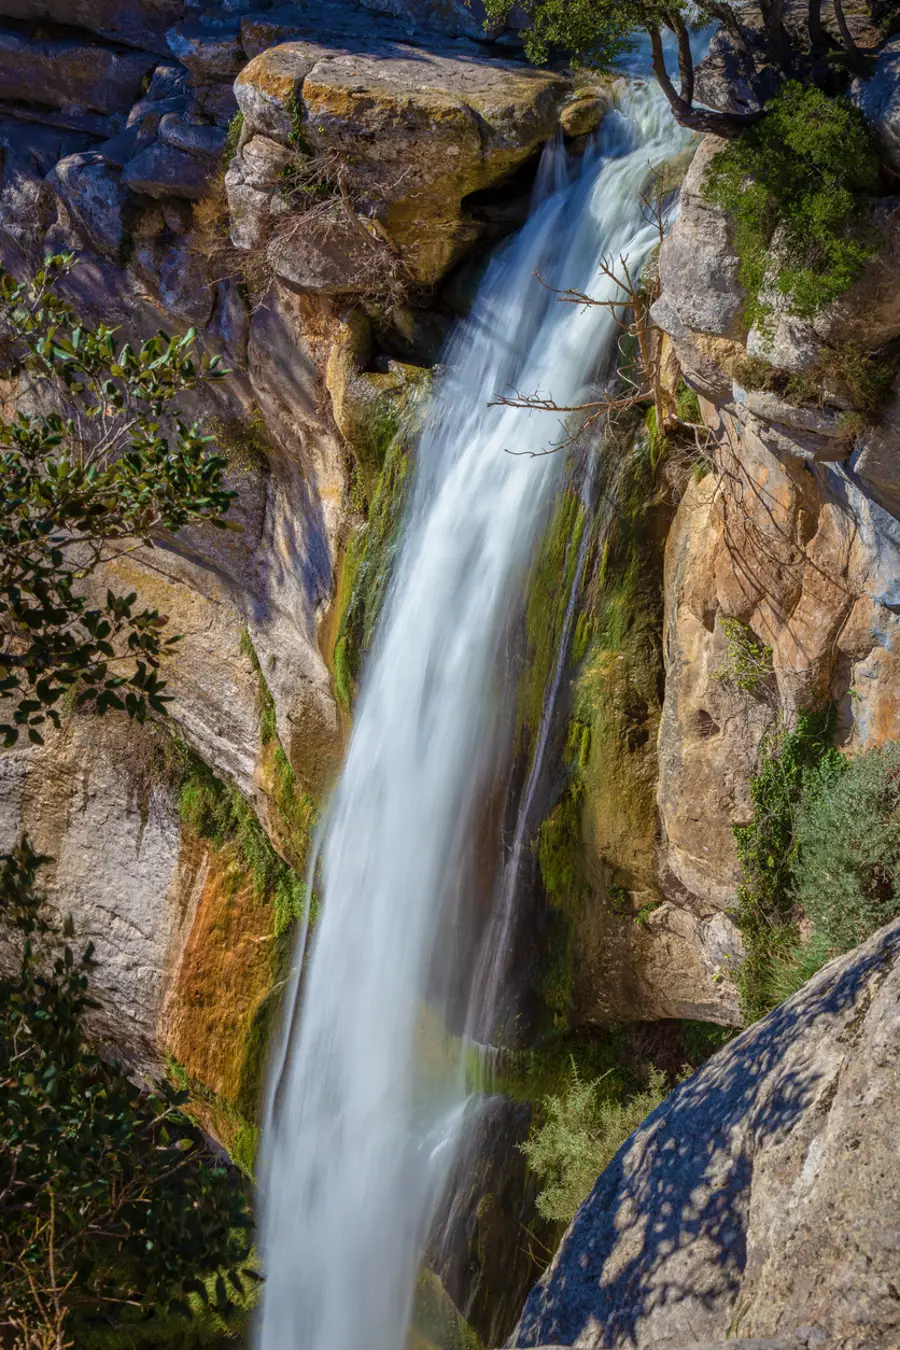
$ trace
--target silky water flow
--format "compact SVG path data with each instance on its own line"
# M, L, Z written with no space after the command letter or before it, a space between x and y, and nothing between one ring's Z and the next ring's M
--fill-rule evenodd
M470 315L453 334L416 449L414 478L390 588L362 684L347 756L319 838L317 884L321 905L303 975L295 974L281 1043L273 1053L261 1155L262 1251L266 1280L256 1339L260 1350L403 1350L423 1247L461 1132L467 1098L463 1073L423 1073L416 1041L436 962L453 962L447 910L459 900L454 881L472 835L479 789L498 751L498 672L509 612L521 604L530 560L564 471L564 454L530 458L560 434L558 417L489 404L498 393L515 389L577 404L614 367L618 331L608 310L561 303L547 286L580 289L602 299L616 295L615 285L598 273L599 257L624 255L635 273L658 238L641 200L651 168L676 154L686 141L654 87L622 83L616 110L607 115L593 147L574 163L560 144L546 150L530 221L490 264ZM478 959L471 961L468 1028L486 1041L504 970L518 863L514 856L504 870Z

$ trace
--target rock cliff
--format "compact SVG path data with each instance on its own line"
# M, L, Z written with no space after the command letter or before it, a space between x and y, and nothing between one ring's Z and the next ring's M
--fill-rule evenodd
M73 304L134 338L197 327L202 349L223 355L232 377L190 408L228 454L237 533L191 530L129 554L99 577L160 610L184 640L166 666L174 742L153 729L71 713L45 743L0 754L0 848L26 829L51 862L49 896L97 946L105 1003L97 1026L143 1073L169 1072L190 1087L196 1114L246 1168L252 1167L260 1073L304 893L310 831L341 763L357 685L384 592L403 502L418 400L490 246L522 221L540 148L559 132L577 145L607 111L609 90L518 61L514 30L485 34L478 5L458 0L316 0L271 8L237 0L206 8L179 0L0 0L0 261L19 275L60 249L77 258L66 284ZM689 1019L738 1027L735 826L751 816L749 788L767 735L815 701L839 705L839 744L852 753L896 740L900 731L900 390L862 427L828 356L848 345L885 346L900 340L900 198L879 199L870 222L879 242L863 276L846 295L808 322L776 306L771 332L747 324L731 219L703 193L721 142L703 140L683 184L679 219L662 246L654 319L665 337L671 398L682 380L699 397L704 471L660 484L648 434L639 430L609 491L614 524L564 493L531 578L530 602L513 640L522 670L507 811L525 775L571 584L572 539L590 529L589 577L578 600L573 655L523 878L536 919L522 938L532 1036ZM896 1085L890 1057L898 933L893 929L836 966L679 1089L606 1171L519 1324L519 1344L674 1346L740 1332L796 1344L888 1349L897 1333L887 1126ZM535 1267L509 1236L532 1217L534 1187L517 1152L530 1109L497 1100L484 1117L505 1144L480 1154L471 1191L447 1222L454 1243L431 1254L454 1298L490 1338L499 1339ZM852 94L880 135L886 163L899 169L897 42ZM720 39L699 78L711 105L749 108L768 92ZM769 656L750 685L729 677L734 622ZM865 1194L852 1243L828 1222ZM815 1281L839 1291L823 1317ZM789 375L816 384L815 397L798 397ZM3 383L4 408L29 392Z
M229 456L237 532L189 531L123 558L97 581L131 589L166 616L184 641L166 669L174 728L193 754L242 794L284 858L303 869L305 830L295 839L282 811L272 745L285 757L295 794L320 802L340 762L345 732L329 666L345 550L362 525L354 464L373 493L385 447L378 420L392 417L392 396L423 371L395 364L393 374L365 369L374 354L370 309L392 351L432 361L450 319L435 290L476 241L510 228L481 197L529 163L554 132L571 81L506 59L502 48L485 44L482 22L468 6L330 3L264 8L229 4L201 11L175 3L66 7L9 0L0 28L0 260L19 275L56 250L75 254L66 295L86 317L113 323L132 340L196 326L205 349L221 353L233 374L208 398L191 406ZM5 838L27 828L56 860L62 899L83 931L97 938L116 1039L148 1067L171 1053L214 1093L214 1074L186 1053L169 1008L177 988L197 1008L221 992L222 973L182 977L182 964L197 947L209 857L181 826L178 782L134 786L133 728L93 727L76 717L43 748L18 749L3 758ZM229 950L271 937L272 921L249 907L233 927ZM238 1059L246 1027L222 1024L218 1033ZM105 839L99 891L87 843L102 831ZM376 297L394 285L410 298L385 310ZM235 977L233 995L259 1002L260 982L242 993Z
M828 966L802 991L723 1050L670 1096L619 1151L571 1226L549 1270L529 1298L511 1344L595 1347L685 1347L705 1342L734 1344L737 1331L752 1345L777 1342L855 1350L886 1350L897 1343L900 1315L896 1293L896 1155L893 1123L896 1110L900 929L894 924L853 954Z

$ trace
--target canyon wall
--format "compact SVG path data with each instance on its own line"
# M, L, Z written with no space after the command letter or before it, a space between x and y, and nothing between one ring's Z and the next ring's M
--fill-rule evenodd
M465 311L488 249L524 219L541 148L559 133L577 152L610 103L610 84L524 65L512 31L485 34L476 9L455 0L332 0L267 9L235 0L207 10L181 3L0 0L0 260L19 276L60 250L75 255L65 291L78 310L134 339L196 327L201 348L222 355L232 375L191 406L228 456L237 533L194 529L128 555L99 579L159 609L184 639L165 667L173 732L72 712L45 744L0 753L3 849L24 829L49 857L48 896L98 948L102 1032L145 1073L168 1071L190 1086L197 1115L245 1167L252 1167L261 1066L290 959L291 933L303 904L310 835L339 768L401 514L417 412L454 317ZM561 622L575 526L596 532L525 873L534 920L523 950L531 1035L686 1019L738 1027L735 826L750 817L749 787L766 737L815 699L839 705L839 743L851 752L897 739L900 588L900 394L887 403L876 426L850 433L839 381L814 409L741 381L763 338L746 327L730 220L702 194L717 141L701 142L683 187L679 220L662 247L656 321L668 341L672 393L682 381L700 398L704 472L658 476L644 429L631 436L613 535L598 508L580 519L570 502L549 526L515 642L522 665L514 785L522 783ZM782 371L812 372L825 346L900 339L900 200L878 204L879 248L856 287L808 325L781 314L764 359ZM730 620L771 651L771 667L750 690L728 678ZM896 166L896 99L881 98L884 143ZM459 1221L476 1250L484 1217L476 1202ZM889 48L878 77L890 92L898 54ZM508 1258L502 1234L486 1259L499 1269ZM28 398L28 389L4 383L5 404ZM523 1136L524 1113L511 1109L510 1138ZM484 1175L505 1175L512 1147Z

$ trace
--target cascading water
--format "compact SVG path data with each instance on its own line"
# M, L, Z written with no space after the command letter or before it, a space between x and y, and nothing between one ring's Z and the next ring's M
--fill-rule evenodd
M497 672L509 614L517 611L536 539L564 468L562 455L531 459L505 453L542 450L558 429L549 418L487 404L497 392L511 387L576 404L595 379L611 370L617 331L607 310L561 304L534 277L611 299L615 287L596 273L599 256L625 254L635 269L656 238L639 204L649 165L669 159L686 142L654 89L622 86L618 111L607 115L596 146L572 166L560 146L550 151L541 176L545 194L522 233L491 263L469 321L461 324L446 353L446 371L428 414L417 454L415 482L391 587L365 677L344 770L330 805L320 850L322 908L301 986L297 976L279 1064L273 1073L263 1140L263 1259L267 1278L258 1333L259 1350L401 1350L408 1325L416 1270L464 1115L463 1074L422 1074L416 1052L417 1028L438 967L450 972L460 959L449 938L480 789L498 752ZM485 1027L504 966L490 950L469 973L469 1027ZM502 942L508 924L494 922L484 930Z

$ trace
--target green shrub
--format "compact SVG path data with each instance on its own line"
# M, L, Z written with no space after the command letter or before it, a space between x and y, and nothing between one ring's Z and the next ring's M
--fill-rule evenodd
M852 949L900 913L900 743L850 759L841 759L839 767L831 764L808 780L804 800L797 816L795 850L792 868L793 893L819 938L825 942L830 956Z
M650 1070L647 1089L623 1101L601 1095L605 1078L584 1080L579 1074L573 1058L568 1082L561 1092L544 1098L541 1119L521 1148L530 1166L543 1184L536 1200L537 1211L547 1220L568 1223L592 1189L597 1179L627 1138L665 1097L667 1090L664 1074L655 1068Z
M90 1046L87 1015L99 1006L92 996L93 952L90 943L81 954L69 944L74 930L68 919L60 936L50 924L36 877L44 860L26 841L0 860L0 918L11 939L0 991L0 1159L2 1306L4 1325L17 1346L86 1345L77 1325L96 1320L110 1328L137 1314L181 1322L185 1347L191 1307L210 1304L227 1320L256 1277L251 1250L252 1217L245 1186L213 1158L184 1114L187 1095L164 1082L147 1091Z
M796 846L796 819L810 775L815 771L822 777L839 772L843 759L831 743L835 718L834 708L801 714L793 731L777 733L764 743L760 768L749 789L755 813L747 824L734 827L741 872L736 917L746 950L739 978L745 1020L752 1021L769 1011L779 999L771 983L777 966L796 945L795 902L791 885Z
M860 274L874 247L863 227L863 199L879 190L879 155L862 113L845 97L830 98L818 90L790 81L774 97L765 116L714 159L705 189L706 198L730 210L735 220L734 242L740 261L740 279L748 295L746 318L750 325L766 318L769 308L760 294L772 261L773 239L778 249L778 268L774 281L790 312L807 318L848 289Z

